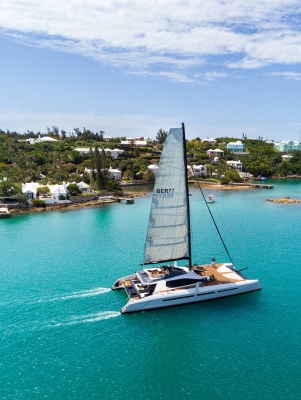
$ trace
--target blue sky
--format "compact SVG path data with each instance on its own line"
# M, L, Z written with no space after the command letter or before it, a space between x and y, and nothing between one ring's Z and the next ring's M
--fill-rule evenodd
M249 3L242 0L185 0L101 0L76 0L68 2L57 0L2 0L0 7L0 128L24 132L28 129L44 132L53 125L71 132L75 126L95 131L104 130L108 136L155 136L158 129L179 126L184 120L188 138L228 136L239 137L244 133L249 137L262 137L277 140L297 140L301 134L301 2L294 0L253 0Z

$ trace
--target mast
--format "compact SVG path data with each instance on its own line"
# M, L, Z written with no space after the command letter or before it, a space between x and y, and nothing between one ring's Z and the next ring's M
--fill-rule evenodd
M191 246L191 239L190 218L190 214L189 193L188 185L187 166L187 160L186 143L185 130L185 126L182 122L183 140L184 158L185 176L186 196L187 212L187 216L188 222L187 220L188 234L188 249L189 253L188 262L189 269L191 269L192 265Z

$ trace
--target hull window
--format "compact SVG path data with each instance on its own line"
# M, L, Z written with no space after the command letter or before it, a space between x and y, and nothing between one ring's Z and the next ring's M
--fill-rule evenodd
M196 296L202 296L216 293L214 292L208 292L206 293L199 294Z
M162 300L164 301L169 301L180 300L186 298L194 297L194 295L189 295L187 296L183 296L175 298L167 299Z
M229 288L231 289L218 290L218 292L224 292L233 290L237 290L237 288Z

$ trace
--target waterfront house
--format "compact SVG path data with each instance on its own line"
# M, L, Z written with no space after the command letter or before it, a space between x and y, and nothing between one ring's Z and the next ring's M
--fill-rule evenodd
M226 161L226 162L229 166L234 168L239 172L243 171L242 170L242 162L240 160L236 161L232 160L230 161Z
M219 157L224 155L224 151L220 149L210 149L205 152L210 156L208 157L213 158L217 156Z
M26 194L27 196L28 201L32 200L37 198L37 189L42 186L46 186L50 189L49 197L38 197L43 200L44 200L46 204L49 203L49 204L63 200L62 198L64 196L66 201L67 199L67 187L65 182L64 181L62 185L57 184L53 185L43 185L37 182L33 182L27 183L22 183L22 193Z
M293 152L297 150L301 151L301 143L296 141L291 140L289 141L281 141L274 144L274 148L279 151L282 152Z
M187 166L187 170L188 176L206 177L207 177L207 167L203 165L194 165L191 167L192 166Z
M74 182L83 193L90 193L91 191L91 187L87 184L84 182L82 181L78 183ZM68 185L67 186L68 188Z
M244 145L241 141L237 141L235 142L231 142L227 144L227 148L232 152L236 153L240 153L244 151L245 143Z

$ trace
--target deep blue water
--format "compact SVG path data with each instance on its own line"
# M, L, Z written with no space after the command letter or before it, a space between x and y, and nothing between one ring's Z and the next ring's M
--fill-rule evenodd
M301 395L300 365L301 349L301 279L300 268L301 205L282 205L266 202L265 198L288 196L301 199L301 180L268 180L276 185L274 190L212 190L217 202L210 205L237 268L248 266L246 276L260 279L263 290L245 295L187 306L120 316L119 311L126 301L125 294L108 289L116 279L138 269L142 259L151 196L136 199L135 205L115 204L97 208L23 215L0 221L0 331L1 337L0 360L0 399L112 399L121 398L166 399L299 399ZM229 261L214 229L197 187L193 185L190 196L192 219L193 261L207 263L214 255L218 262Z

